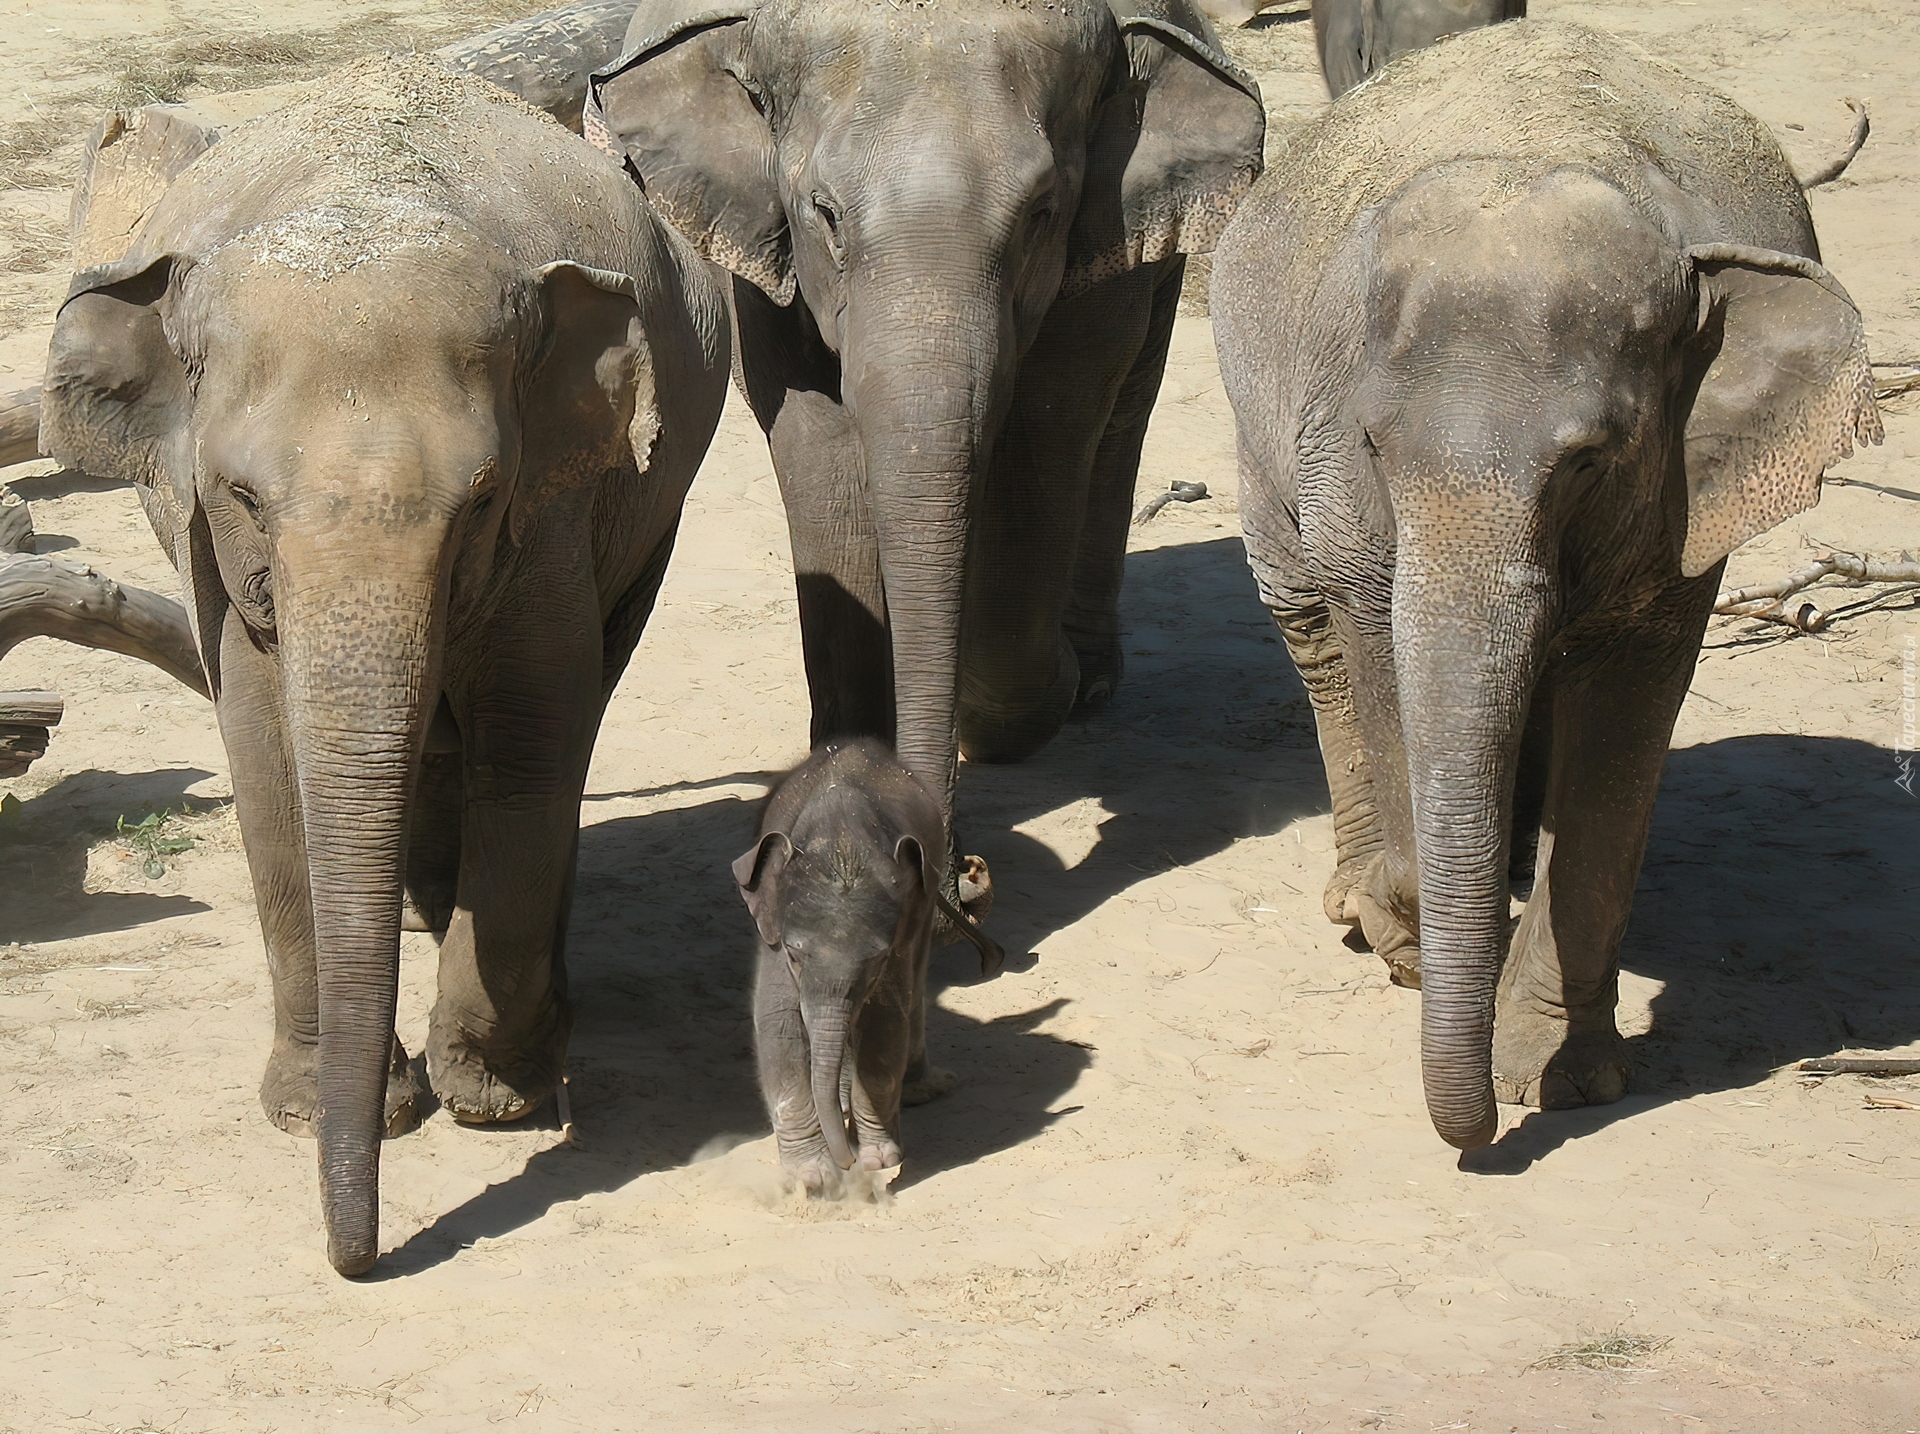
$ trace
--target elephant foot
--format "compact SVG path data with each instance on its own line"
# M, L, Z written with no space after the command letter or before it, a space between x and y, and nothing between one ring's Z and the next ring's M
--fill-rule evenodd
M904 1156L898 1143L889 1139L883 1139L876 1142L862 1142L856 1158L856 1167L869 1172L891 1169L902 1164Z
M1365 883L1355 887L1348 897L1360 929L1369 946L1385 962L1391 983L1404 988L1418 990L1421 985L1421 955L1416 932L1376 898Z
M1046 745L1066 722L1082 686L1078 658L1063 636L1059 641L1052 676L1036 683L1022 676L996 686L988 677L969 682L964 671L956 721L959 750L968 761L1005 764L1023 761Z
M1357 928L1363 923L1357 897L1377 857L1370 855L1352 857L1340 862L1323 891L1323 908L1330 923Z
M1068 632L1067 637L1077 659L1078 683L1068 720L1083 721L1096 714L1110 703L1120 684L1124 669L1124 658L1120 638L1116 635L1098 638Z
M569 1030L556 1005L544 1035L509 1049L484 1048L460 1035L459 1024L434 1012L427 1049L428 1067L433 1092L456 1121L470 1125L504 1124L523 1118L552 1095L559 1082Z
M925 1104L953 1090L959 1082L955 1073L923 1061L916 1067L910 1067L902 1086L901 1103L904 1107Z
M1498 1101L1549 1110L1615 1103L1629 1090L1631 1067L1624 1042L1608 1014L1603 1025L1576 1029L1566 1017L1523 1007L1497 1011L1492 1049L1493 1083Z
M290 1135L306 1138L315 1137L314 1113L318 1105L318 1047L287 1040L276 1040L259 1092L263 1111L271 1123ZM424 1100L417 1073L400 1041L395 1036L386 1089L383 1138L392 1139L418 1129Z

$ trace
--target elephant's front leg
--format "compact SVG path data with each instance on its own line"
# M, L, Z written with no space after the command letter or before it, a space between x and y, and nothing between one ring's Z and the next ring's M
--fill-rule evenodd
M1604 655L1584 662L1577 649L1563 664L1552 698L1552 736L1534 890L1519 925L1499 986L1492 1056L1496 1096L1502 1101L1552 1109L1612 1102L1625 1094L1631 1073L1627 1052L1616 1026L1619 948L1631 910L1657 791L1675 720L1689 686L1718 577L1718 568L1698 580L1675 584L1635 637L1608 640Z
M910 952L896 952L855 1019L855 1077L850 1101L858 1166L871 1172L900 1166L904 1158L900 1116L914 1015L925 1007L916 1003L913 979L916 969L924 969L924 960L916 962ZM930 931L927 938L914 943L922 953L930 949ZM921 1047L924 1053L924 1026L922 1022Z
M1089 517L1090 479L1121 390L1148 341L1157 268L1129 271L1052 307L1018 372L1015 392L975 509L966 569L958 711L959 744L970 761L1015 762L1032 755L1060 730L1082 689L1078 656L1064 628ZM1104 572L1116 555L1110 550L1088 564ZM1100 534L1111 550L1115 535L1109 523ZM1117 653L1117 619L1110 647ZM1124 524L1117 533L1124 553Z
M796 983L782 950L764 947L760 948L754 996L755 1051L762 1092L773 1124L781 1167L808 1192L821 1193L837 1189L842 1173L827 1148L812 1093L810 1050Z
M564 944L575 872L580 800L600 712L600 628L595 596L581 582L572 593L542 592L537 603L522 589L515 616L496 616L483 649L463 652L448 690L461 726L465 760L458 899L440 951L438 1000L432 1012L427 1053L432 1089L455 1118L467 1124L516 1120L546 1099L559 1081L571 1025L564 964ZM549 571L553 588L566 580Z
M275 661L256 641L236 614L229 610L221 623L219 721L228 756L238 816L253 884L272 985L275 1036L259 1095L268 1120L291 1135L312 1136L318 1095L319 1003L311 897L298 786L279 703L279 675ZM419 1123L420 1092L403 1048L395 1036L386 1097L384 1133L390 1138L413 1130Z

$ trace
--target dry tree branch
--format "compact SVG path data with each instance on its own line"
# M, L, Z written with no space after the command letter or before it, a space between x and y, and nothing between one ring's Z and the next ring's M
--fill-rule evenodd
M1802 632L1817 633L1826 627L1830 616L1808 600L1789 606L1785 600L1829 576L1839 576L1860 583L1920 583L1920 563L1903 553L1900 559L1877 559L1844 552L1833 552L1820 555L1814 561L1771 582L1724 591L1717 596L1712 612L1718 615L1746 617L1779 623Z

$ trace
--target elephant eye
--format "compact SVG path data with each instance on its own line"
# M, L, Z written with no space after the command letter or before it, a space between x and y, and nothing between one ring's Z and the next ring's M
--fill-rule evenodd
M836 266L843 265L845 254L844 242L839 229L839 214L833 204L820 193L816 192L810 197L813 208L825 234L829 248Z
M257 525L263 525L263 515L259 499L251 490L242 484L229 481L228 488L236 502Z

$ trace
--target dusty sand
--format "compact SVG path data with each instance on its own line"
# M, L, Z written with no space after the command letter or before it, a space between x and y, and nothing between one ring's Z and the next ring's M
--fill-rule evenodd
M966 947L937 956L933 1047L965 1084L908 1117L909 1165L887 1205L805 1205L779 1193L749 1057L749 927L727 880L767 776L800 756L807 717L783 525L762 439L736 401L697 485L659 611L610 711L589 784L571 964L580 1017L569 1063L581 1148L560 1148L551 1115L485 1132L437 1118L385 1149L383 1231L393 1250L370 1283L342 1282L324 1264L311 1147L268 1126L254 1095L270 1036L269 986L209 707L136 662L35 641L7 658L0 686L57 688L69 709L0 843L0 1428L11 1430L587 1429L1090 1430L1914 1430L1920 1415L1920 1110L1868 1108L1867 1090L1920 1105L1920 1081L1803 1083L1785 1063L1844 1050L1914 1049L1920 1030L1914 867L1920 804L1894 787L1901 663L1920 632L1911 597L1844 617L1823 640L1717 619L1678 730L1624 959L1621 1014L1639 1065L1634 1094L1616 1106L1558 1115L1508 1110L1506 1135L1468 1171L1431 1133L1418 1097L1416 995L1388 986L1379 960L1347 949L1319 912L1332 838L1303 695L1256 604L1236 533L1230 428L1204 317L1184 317L1148 446L1140 493L1199 477L1217 496L1137 529L1126 588L1129 678L1115 707L1022 767L963 769L961 815L999 881L994 927L1019 960L996 982L970 985ZM1847 178L1813 200L1829 262L1863 305L1877 358L1920 358L1920 13L1906 0L1795 5L1540 2L1648 42L1757 110L1805 161L1845 134L1847 93L1874 104L1875 135ZM49 114L74 127L131 66L148 75L203 39L314 32L336 47L445 39L504 7L15 0L0 15L12 139ZM1920 551L1920 404L1888 411L1886 444L1843 465L1819 508L1737 554L1734 580L1771 577L1808 544ZM31 502L44 545L166 591L174 582L129 492L36 465L1 474ZM66 200L54 178L0 197L0 389L35 382L63 272L36 268ZM1283 123L1321 102L1303 9L1238 36ZM201 843L148 881L114 825L186 801ZM432 982L432 941L408 936L401 1033L417 1049ZM1613 1336L1647 1342L1608 1372L1540 1365L1564 1347Z

